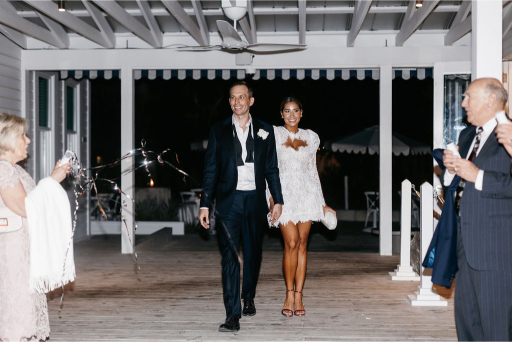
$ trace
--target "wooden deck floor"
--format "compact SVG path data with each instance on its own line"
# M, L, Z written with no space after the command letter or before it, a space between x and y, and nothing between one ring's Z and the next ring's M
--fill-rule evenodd
M395 268L399 260L398 256L384 257L367 250L376 247L376 237L359 235L330 237L314 233L311 239L306 283L304 291L304 302L307 313L305 317L284 318L280 313L285 295L285 288L281 268L282 249L280 240L275 234L265 237L263 261L256 299L257 316L241 319L241 330L237 333L220 333L216 330L224 318L219 254L216 239L205 240L196 235L169 237L162 234L138 244L139 264L141 268L140 276L134 275L134 262L130 256L120 254L119 237L96 238L75 244L76 282L67 288L62 313L58 313L60 294L59 290L49 295L51 341L140 341L217 340L260 341L283 340L287 341L394 340L456 340L453 310L453 292L442 292L449 302L447 308L422 308L408 306L405 298L416 290L418 282L391 282L386 275Z

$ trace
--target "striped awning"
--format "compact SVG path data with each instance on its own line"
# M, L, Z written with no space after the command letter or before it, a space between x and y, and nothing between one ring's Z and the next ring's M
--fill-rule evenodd
M83 79L91 79L102 78L107 79L116 78L120 78L120 74L119 70L67 70L63 71L60 71L60 80L64 80L70 78L78 80Z
M275 69L255 70L254 74L247 73L245 69L231 70L222 70L216 69L212 70L196 69L167 69L165 70L134 70L134 79L138 80L142 78L147 78L151 80L158 78L168 79L175 78L182 80L188 78L198 79L203 78L207 78L211 80L217 78L221 78L225 80L232 78L244 79L252 76L253 81L262 78L270 80L277 78L285 80L292 78L300 80L306 78L310 78L314 80L325 78L331 80L338 78L345 80L352 78L356 78L359 80L370 78L374 80L379 80L380 76L380 69ZM102 78L107 79L116 78L120 78L120 74L119 70L66 70L60 72L60 79L64 80L68 78L81 79L91 79ZM412 78L416 78L421 80L429 77L433 77L433 68L408 68L406 69L393 69L393 78L401 78L405 80Z
M203 78L207 78L211 80L217 78L221 78L225 80L232 78L244 79L251 76L254 81L263 78L270 80L277 78L286 80L293 78L301 80L308 77L316 80L321 78L325 78L331 80L338 78L345 80L352 78L356 78L360 80L368 78L379 80L380 76L380 69L278 69L256 70L254 74L248 74L245 69L233 70L222 70L186 69L174 70L170 69L168 70L134 70L134 79L138 80L142 78L154 79L159 78L166 80L173 78L177 78L181 80L188 78L198 79ZM414 78L422 79L433 76L433 68L425 68L409 69L393 69L393 78L401 78L405 79Z

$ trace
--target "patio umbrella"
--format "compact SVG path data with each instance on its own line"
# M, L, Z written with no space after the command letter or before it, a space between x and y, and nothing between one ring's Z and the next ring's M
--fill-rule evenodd
M329 150L352 153L368 153L372 155L379 152L379 126L375 125L355 134L337 141L325 143L325 148ZM406 156L410 155L427 154L431 152L430 146L399 134L393 132L392 137L392 152L397 156L402 154Z

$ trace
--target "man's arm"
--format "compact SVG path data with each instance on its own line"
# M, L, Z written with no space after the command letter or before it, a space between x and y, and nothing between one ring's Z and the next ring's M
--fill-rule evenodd
M209 228L209 208L211 207L218 175L218 169L216 152L217 150L217 144L214 130L212 127L210 130L208 143L205 158L202 187L202 193L200 201L200 206L199 221L204 228Z

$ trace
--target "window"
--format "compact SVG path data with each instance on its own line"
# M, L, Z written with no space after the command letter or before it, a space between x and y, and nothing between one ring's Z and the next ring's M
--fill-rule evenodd
M471 74L453 74L451 75L445 75L444 80L444 120L443 141L445 148L448 143L453 142L457 145L460 132L467 126L464 120L466 114L464 109L461 105L464 93L471 81Z
M50 175L54 165L52 133L53 121L53 103L52 99L53 93L52 80L52 76L41 74L37 75L37 82L36 84L38 88L36 92L37 96L37 119L36 128L37 150L37 179L39 180Z
M76 84L72 85L67 81L65 89L66 119L65 125L66 129L66 149L75 152L78 157L79 152L78 139L78 100L77 96L78 92L78 87Z

